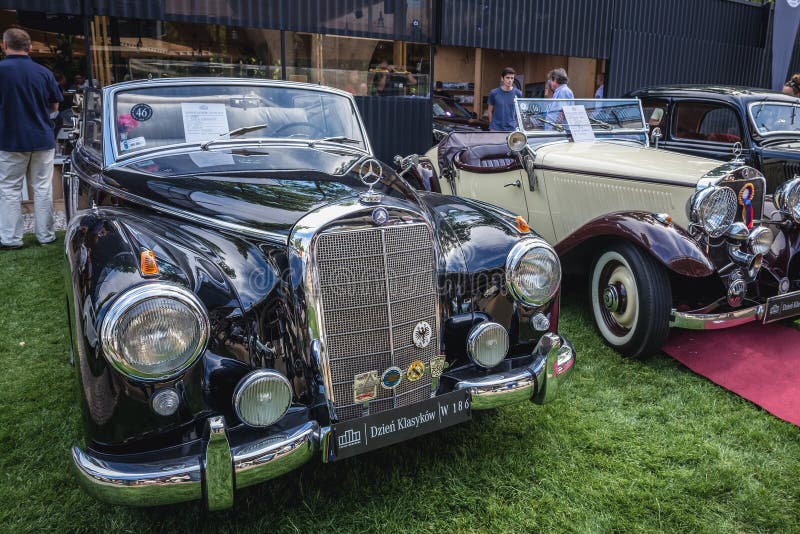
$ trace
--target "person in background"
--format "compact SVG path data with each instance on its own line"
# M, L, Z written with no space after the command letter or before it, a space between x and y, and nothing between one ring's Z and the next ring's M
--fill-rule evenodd
M782 92L787 95L796 97L800 97L800 73L795 73L797 74L792 75L790 79L783 85Z
M411 86L416 85L417 81L413 75L402 67L396 67L390 64L384 58L373 71L374 72L371 91L370 94L377 96L398 96L404 94L403 86Z
M550 81L554 92L552 97L555 99L573 99L574 95L572 91L568 86L569 79L564 68L558 68L553 70L548 74L548 78Z
M352 70L348 72L348 77L346 82L344 86L344 90L354 95L360 95L362 96L367 94L367 86L365 82L361 81L359 74L360 71Z
M32 187L34 195L35 229L36 238L42 245L55 241L52 198L52 181L55 140L51 118L57 116L59 103L64 99L53 74L30 58L31 40L27 32L18 28L11 28L2 33L2 47L6 57L0 63L0 124L15 126L0 129L0 248L18 248L22 246L23 225L21 207L23 180L26 176Z
M604 81L605 83L605 73L598 73L596 76L596 82L597 88L594 95L595 99L600 99L605 98Z
M549 79L545 81L544 90L544 98L553 98L553 89L550 81Z
M516 74L515 70L510 67L506 67L501 71L500 86L492 90L489 94L487 103L488 117L490 124L490 130L497 131L512 131L516 129L517 125L515 106L515 98L522 98L522 94L520 90L514 87L514 81Z
M73 76L73 85L69 87L69 90L74 91L79 91L83 90L86 86L86 78L82 74L78 73Z

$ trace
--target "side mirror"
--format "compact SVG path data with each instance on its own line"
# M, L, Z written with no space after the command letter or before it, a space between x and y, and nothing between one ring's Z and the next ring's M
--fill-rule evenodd
M657 149L659 140L663 137L660 127L656 127L652 129L650 136L655 148Z

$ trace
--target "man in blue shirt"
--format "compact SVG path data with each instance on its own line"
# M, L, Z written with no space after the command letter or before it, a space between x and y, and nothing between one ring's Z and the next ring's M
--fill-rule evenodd
M52 200L52 179L55 144L54 133L50 117L58 113L58 105L63 99L52 72L30 59L31 40L27 32L18 28L10 28L3 33L2 47L6 57L0 63L0 126L0 185L0 248L18 248L22 246L23 225L21 211L21 203L23 179L26 175L34 194L35 232L37 240L43 244L55 241Z
M521 91L513 86L516 73L514 69L510 67L505 67L501 73L501 85L491 91L488 97L488 116L490 123L490 129L496 131L512 131L516 129L517 125L516 113L514 99L523 97Z
M551 71L548 75L548 77L554 90L553 97L555 99L573 99L574 95L572 91L568 86L569 79L564 68L558 68Z

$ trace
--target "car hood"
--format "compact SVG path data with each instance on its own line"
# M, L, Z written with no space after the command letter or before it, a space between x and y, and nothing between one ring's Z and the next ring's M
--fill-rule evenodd
M560 171L586 174L618 176L669 183L676 185L695 186L700 179L721 165L718 161L620 142L608 141L573 142L544 145L536 148L536 164L545 168Z
M294 153L291 158L273 157L277 150L268 155L257 156L249 155L246 166L239 163L199 167L194 162L209 153L197 152L167 155L112 168L106 170L105 183L135 202L164 211L175 211L190 216L195 215L288 237L291 229L302 216L322 206L356 196L368 189L360 180L353 165L360 158L350 155L325 153L314 149L303 149L300 154ZM383 164L383 180L374 189L384 195L418 203L417 197L408 185L393 172L388 164ZM217 157L220 163L225 159L218 154L209 158ZM300 165L289 171L289 163Z
M762 150L762 156L765 158L771 158L791 160L800 160L800 141L788 141L786 142L766 144Z

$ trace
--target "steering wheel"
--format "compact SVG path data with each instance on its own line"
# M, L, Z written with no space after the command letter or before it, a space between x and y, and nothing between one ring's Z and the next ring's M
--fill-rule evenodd
M306 122L290 122L280 127L274 132L276 136L289 137L298 137L312 139L316 139L326 137L319 128Z

